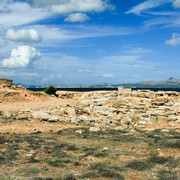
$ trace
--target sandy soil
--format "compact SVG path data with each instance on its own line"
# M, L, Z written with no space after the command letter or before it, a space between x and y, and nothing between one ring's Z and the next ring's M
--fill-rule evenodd
M33 110L38 109L47 108L47 109L51 107L54 108L52 107L64 106L68 104L70 104L72 106L78 103L77 102L77 101L69 99L61 99L51 98L49 99L44 101L26 102L16 102L8 103L10 102L5 103L1 103L0 106L0 110L5 111L5 110L10 111L16 111L25 109L29 109Z
M38 132L58 132L60 130L70 128L79 127L81 127L74 124L58 123L54 123L42 122L35 120L30 119L32 120L28 121L13 121L12 123L8 123L6 124L0 123L0 133L17 133L17 134L21 133L26 134Z

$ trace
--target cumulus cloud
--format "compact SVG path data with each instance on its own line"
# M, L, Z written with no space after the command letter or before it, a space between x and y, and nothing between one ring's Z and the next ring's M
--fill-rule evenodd
M70 14L67 18L66 17L64 21L71 22L83 22L89 19L89 18L86 14L82 13L74 13Z
M16 42L18 42L26 44L36 43L41 42L41 38L42 39L40 35L36 30L32 29L22 29L15 31L14 29L10 29L8 30L7 31L5 37L5 39Z
M178 36L174 33L173 32L172 38L170 40L166 40L166 44L168 45L175 46L180 45L180 37L176 37Z
M148 0L144 2L139 4L131 9L127 12L126 12L127 14L131 13L138 14L142 13L142 12L150 9L155 8L159 6L164 5L164 4L172 2L172 0Z
M37 60L39 57L40 59L40 52L35 49L35 48L28 46L20 46L16 49L12 49L10 58L8 59L4 59L2 62L2 66L8 68L22 68L27 67L30 63L31 65L32 61Z
M108 8L113 8L113 6L106 1L100 0L31 0L31 4L36 7L49 6L51 7L51 11L54 13L59 14L69 14L75 12L101 12Z

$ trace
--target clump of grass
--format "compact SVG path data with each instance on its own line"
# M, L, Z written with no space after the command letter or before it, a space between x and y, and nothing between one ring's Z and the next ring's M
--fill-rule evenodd
M77 151L78 149L78 147L76 145L70 144L68 146L67 144L66 150L69 151Z
M3 156L0 156L0 165L4 163L5 159Z
M94 157L107 157L108 156L107 153L103 152L101 152L95 151L94 153Z
M149 163L160 164L164 164L168 162L169 161L169 157L161 157L156 154L154 154L146 161Z
M70 160L59 160L61 159L52 160L48 159L50 160L46 160L46 163L51 166L54 167L66 167L67 166L66 163L72 163L72 161Z
M162 170L160 171L159 171L157 176L158 180L178 180L179 179L176 172L166 171L167 170Z
M75 167L76 166L80 166L81 164L80 163L76 161L76 162L73 163Z
M7 148L10 150L16 150L20 149L19 145L17 144L11 144L13 145L9 145Z
M0 136L0 144L3 144L7 141L5 137L4 136Z
M24 140L30 144L29 147L35 150L38 149L40 149L43 143L44 144L46 142L42 139L36 139L39 137L33 136L27 136L23 139L26 139Z
M94 178L98 178L100 176L94 172L89 172L87 173L86 173L78 177L78 178L83 179Z
M124 180L124 177L120 174L118 173L120 172L116 172L117 169L113 166L111 166L111 165L107 163L103 163L99 162L99 163L90 164L89 168L87 169L96 171L99 176L106 178L111 178L115 179Z
M153 167L151 163L139 161L137 160L132 160L134 161L130 161L126 166L128 168L130 168L134 170L140 171L144 171L152 168Z
M82 147L81 150L81 152L85 152L85 154L81 156L79 156L79 160L80 160L88 156L94 156L95 152L97 152L97 149L99 148L92 148L86 147Z
M33 176L36 174L39 174L40 172L39 168L35 167L31 167L29 168L25 168L27 169L23 168L19 169L17 172L22 174L22 175L26 177Z
M170 141L167 140L165 141L160 142L160 145L165 147L176 148L180 148L180 140Z
M169 136L170 134L172 138L176 139L180 139L180 133L175 130L176 129L172 129L168 132Z
M180 148L180 133L176 132L176 130L171 130L167 133L163 133L160 129L154 129L156 130L146 133L147 138L151 138L153 140L148 140L149 145L152 146L158 146L170 148Z
M108 134L116 135L121 133L124 134L129 132L125 130L118 130L110 129L108 132Z
M36 177L31 180L53 180L53 178L47 177L48 178Z
M66 158L70 157L68 154L60 149L61 150L50 151L52 152L52 156L55 157L62 158Z
M175 158L171 156L169 157L168 158L168 162L166 166L168 166L170 169L178 167L180 164L180 158L175 159Z
M70 175L66 175L63 179L64 180L76 180L75 176L72 174L68 174Z
M17 159L18 155L18 153L16 151L7 149L6 150L5 152L1 152L0 155L0 165L4 165L8 166L13 164L13 161Z
M33 155L28 159L28 163L38 163L40 161L35 158L35 155Z
M115 141L128 142L134 142L138 140L135 136L131 135L126 135L120 136L122 135L118 135L114 137L113 140Z

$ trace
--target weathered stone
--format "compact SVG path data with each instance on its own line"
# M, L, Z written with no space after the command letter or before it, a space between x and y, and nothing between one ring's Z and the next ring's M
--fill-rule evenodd
M75 132L75 133L82 134L83 132L84 131L80 129L76 131Z
M12 114L8 111L4 111L3 113L3 117L4 116L8 118L12 116Z
M72 123L77 123L77 124L82 121L77 117L72 117L71 120Z
M50 115L50 111L40 110L42 111L35 111L32 113L32 117L35 118L41 119L45 118Z
M125 89L121 87L118 87L118 91L120 92L131 93L133 91L130 89Z
M129 117L125 117L121 120L121 124L124 125L130 125L132 121Z
M96 132L100 131L100 128L98 127L90 127L89 130L91 132Z
M61 116L62 116L66 113L65 112L64 110L55 110L51 112L52 115Z
M13 85L13 80L4 78L0 78L0 86L4 84L7 85L11 85L9 86Z
M89 105L93 104L93 101L91 100L82 100L79 102L83 105L89 106Z
M58 122L60 117L58 116L49 116L47 119L48 122ZM44 119L43 118L43 120L44 120Z
M75 108L71 107L70 109L69 107L67 111L69 116L76 116L76 112Z
M114 130L123 130L123 126L116 126L118 127L114 127Z

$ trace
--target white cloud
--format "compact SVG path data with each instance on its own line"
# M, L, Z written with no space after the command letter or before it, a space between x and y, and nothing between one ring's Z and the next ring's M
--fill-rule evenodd
M60 74L57 75L58 78L62 78L62 75Z
M180 8L180 0L176 0L173 2L173 6L176 8Z
M180 37L176 37L178 36L174 33L173 32L172 38L170 40L166 40L166 44L168 45L175 46L180 45Z
M42 8L33 8L28 4L26 3L17 2L13 3L6 3L2 4L0 14L0 24L3 28L5 27L14 26L12 25L17 26L32 23L46 18L50 17L50 12L47 11L49 10Z
M34 77L38 77L40 75L37 73L20 73L15 75L22 76L27 76Z
M67 42L74 40L88 38L100 37L117 36L132 34L134 33L134 32L126 28L115 27L111 26L95 26L75 25L62 25L61 27L57 26L37 25L33 25L35 26L29 26L26 28L31 28L37 30L35 31L41 32L41 34L43 38L43 43L41 43L41 47L50 47L50 48L58 46L58 47L64 43ZM67 46L73 46L72 42ZM77 40L75 45L77 46L78 43ZM85 46L87 46L86 43ZM47 52L46 50L45 54Z
M40 56L40 52L35 49L35 48L27 46L20 46L16 49L12 49L10 58L8 59L4 59L2 62L2 66L6 68L17 68L26 67L31 63L33 62L31 61L37 60Z
M88 69L78 69L78 72L83 73L91 73L92 71Z
M132 49L123 51L123 53L132 54L138 54L136 55L141 54L152 53L153 51L148 49L142 48L136 48Z
M16 31L14 29L11 29L7 30L5 37L5 39L16 42L18 42L26 44L36 43L41 42L41 37L40 35L36 30L32 29L20 29Z
M89 19L89 18L86 14L82 13L73 13L71 14L67 17L66 17L64 21L71 22L83 22Z
M127 64L138 63L139 62L138 59L140 56L132 55L121 55L117 56L106 56L102 58L107 61L112 61L117 64Z
M94 74L91 76L97 77L101 77L110 78L114 78L115 76L115 75L110 73L107 73L103 74Z
M5 70L7 71L1 70L0 71L0 76L3 77L8 77L15 76L15 71L9 71Z
M113 8L113 6L106 1L100 0L31 0L31 4L36 7L49 6L51 7L51 11L54 13L59 14L69 14L75 12L101 12L108 8Z
M54 75L50 75L49 78L52 79L54 78Z
M111 73L107 74L103 74L100 76L104 77L111 78L115 77L114 74L109 74Z
M126 12L127 14L131 13L138 14L142 13L142 12L150 9L155 8L157 7L173 1L174 0L148 0L144 2L139 4L131 9L127 12Z

